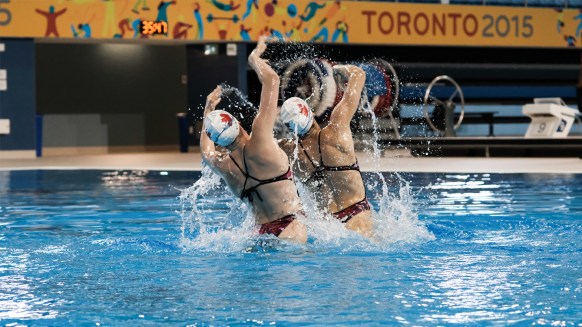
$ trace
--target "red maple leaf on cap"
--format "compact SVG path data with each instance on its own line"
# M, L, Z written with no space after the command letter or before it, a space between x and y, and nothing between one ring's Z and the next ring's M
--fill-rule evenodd
M307 117L308 115L308 110L307 106L303 105L305 104L299 103L298 104L298 105L300 109L300 113L305 116Z
M228 126L231 126L232 124L232 118L231 116L227 114L222 113L220 114L221 120L221 122L228 124Z

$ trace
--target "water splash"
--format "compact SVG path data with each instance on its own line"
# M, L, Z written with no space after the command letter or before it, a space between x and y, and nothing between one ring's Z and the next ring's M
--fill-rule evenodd
M258 235L254 217L248 205L228 191L220 176L215 173L208 167L204 166L201 177L190 187L182 190L178 198L180 202L181 209L178 213L182 218L180 246L186 251L217 253L230 253L280 251L287 251L294 252L305 248L301 245L281 241L273 235Z
M181 235L181 245L185 248L217 250L218 251L243 249L254 229L254 221L246 204L229 192L219 175L215 174L208 166L203 166L201 177L190 187L182 190L178 198L180 203L180 214L182 218Z
M270 43L262 57L268 60L269 63L278 74L281 75L282 71L290 64L302 59L306 59L325 58L325 56L314 43L300 42L288 41L286 42L276 42Z
M428 230L425 224L418 219L418 215L415 209L414 198L410 184L397 172L393 173L395 177L394 181L398 183L397 194L391 194L385 177L381 172L381 162L382 152L379 146L379 141L378 118L374 113L368 100L363 106L365 113L371 117L372 125L372 139L364 142L368 145L367 152L371 146L372 168L376 177L366 181L366 189L371 192L376 191L374 199L377 199L378 207L378 211L375 211L373 216L375 224L372 240L375 244L382 246L397 243L414 243L428 241L435 239L434 235Z
M188 251L228 253L276 251L295 251L306 247L302 246L280 241L273 236L257 235L254 218L246 205L226 190L218 175L214 174L210 169L204 168L200 179L191 187L182 191L179 197L181 205L182 229L181 247ZM375 231L370 240L348 229L341 223L330 215L320 211L316 197L312 196L304 185L298 182L297 187L305 208L306 216L299 219L307 226L309 238L307 248L321 252L341 250L341 252L358 251L391 251L403 244L414 244L434 239L434 237L418 219L411 190L407 182L401 184L397 195L390 194L387 183L380 173L381 178L376 175L366 181L367 186L381 186L381 191L372 197L378 208L374 213Z

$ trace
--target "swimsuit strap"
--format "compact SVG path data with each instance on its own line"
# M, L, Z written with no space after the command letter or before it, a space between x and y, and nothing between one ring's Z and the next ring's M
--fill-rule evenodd
M233 161L236 166L241 172L244 176L248 176L246 174L238 164L233 157L229 154L230 159Z
M249 175L249 177L254 179L260 182L256 185L247 189L243 189L241 195L241 199L245 197L249 199L249 202L253 202L252 192L256 194L260 201L264 201L263 200L258 191L258 187L268 184L276 182L288 180L293 181L293 174L290 165L287 171L280 175L270 179L262 180L257 179Z
M314 172L305 180L302 182L307 182L313 179L320 179L324 177L323 172L326 171L344 171L355 170L359 172L360 170L357 160L354 164L343 166L328 166L324 164L323 160L323 156L321 148L321 130L318 134L318 151L320 156L319 165L316 166L312 157L310 157L299 139L299 144L300 144L305 154L310 161L314 168Z
M321 149L321 130L318 134L318 150L320 157L320 166L324 168L326 167L323 162L323 155Z
M323 156L321 151L320 138L321 132L318 137L318 142L320 157L321 170L320 174L324 171L335 171L333 172L342 171L357 171L361 174L359 175L362 176L359 165L357 159L357 157L355 163L351 164L351 165L339 166L328 166L324 164L323 160ZM364 189L364 193L366 187L362 177L361 178ZM366 200L366 198L365 197L362 201Z
M307 153L303 147L300 140L299 141L306 155L310 160L315 169L315 171L304 181L305 183L313 179L317 180L325 177L324 174L325 171L348 171L353 170L358 171L362 176L357 159L356 158L356 162L350 165L342 166L328 166L324 164L323 159L323 155L321 149L321 130L318 135L318 150L320 157L319 165L315 167L314 161ZM356 206L356 210L359 209L369 210L370 209L368 201L365 195L364 199L349 207L341 210L333 215L340 214L345 210L349 212L349 208ZM364 193L366 187L362 177L363 188L364 186ZM342 222L347 222L347 220L351 219L351 216L345 220ZM319 185L321 188L322 184Z
M318 135L318 149L320 156L320 160L318 165L315 164L316 161L308 154L300 139L299 138L299 143L305 155L309 160L314 169L312 173L308 178L303 181L303 183L307 183L308 182L312 179L320 179L324 177L322 173L325 169L325 168L322 164L322 157L320 147L321 149L320 142L320 138L321 130Z
M351 170L360 171L360 169L357 160L356 162L350 165L342 166L324 166L325 170L328 171L347 171Z
M261 180L252 176L248 173L248 169L246 161L245 151L245 147L243 147L243 162L245 167L244 171L237 162L229 155L237 167L245 177L245 181L243 187L240 197L241 199L245 198L245 197L249 199L249 202L253 202L253 198L252 193L254 192L261 201L263 200L257 190L258 187L267 184L280 181L289 180L293 181L293 176L290 165L286 172L280 175L273 178ZM249 178L253 179L259 183L256 185L247 189L246 187Z
M301 147L305 155L309 160L312 166L317 170L321 168L321 161L320 164L316 166L315 163L315 161L307 152L301 141L301 139L299 139L299 144ZM320 154L320 159L321 157L321 152ZM319 148L319 143L318 146Z
M288 170L284 173L276 177L271 178L267 179L261 179L254 177L248 173L248 169L246 161L246 157L244 154L244 147L243 150L243 160L246 172L245 176L249 176L247 177L253 179L258 182L259 182L259 185L270 183L280 180L292 178L292 176L291 167L289 166Z
M242 150L243 158L243 162L245 169L246 173L246 177L247 176L250 178L257 180L257 179L252 176L247 172L249 172L246 161L245 150L246 147L243 147L243 152Z
M245 178L245 180L243 186L243 190L242 190L240 198L244 198L245 191L249 176L240 166L233 157L229 154L230 159L233 161L236 166L241 172ZM244 159L244 146L243 148L243 161Z
M340 166L328 166L324 164L323 160L323 156L321 150L321 145L320 141L321 131L318 136L318 146L320 157L320 164L322 168L322 170L331 171L342 171L355 170L360 171L358 163L356 158L356 162L350 165Z

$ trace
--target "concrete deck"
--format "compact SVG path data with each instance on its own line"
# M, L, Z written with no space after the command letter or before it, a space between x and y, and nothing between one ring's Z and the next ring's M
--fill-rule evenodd
M359 162L363 171L427 172L470 173L582 173L582 158L468 158L446 157L441 158L427 157L383 157L376 161L368 154L358 153ZM178 171L201 170L201 158L199 153L173 153L165 152L161 153L102 154L96 155L58 156L24 159L0 159L0 170L35 170L40 169L53 170L64 169L131 170L159 170Z

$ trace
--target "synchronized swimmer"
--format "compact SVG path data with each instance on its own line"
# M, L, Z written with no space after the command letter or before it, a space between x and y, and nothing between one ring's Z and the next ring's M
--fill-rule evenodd
M322 129L313 118L312 111L303 99L293 97L284 102L281 109L281 118L298 137L298 144L292 139L283 139L278 142L288 156L292 156L298 146L297 162L293 167L293 171L315 197L322 210L331 214L349 229L360 233L365 236L370 236L372 228L371 208L366 196L365 187L355 153L350 123L358 107L366 76L363 70L353 65L336 65L333 69L349 78L343 97L334 108L330 116L328 124Z
M282 239L286 239L305 244L307 237L306 226L296 218L304 213L287 156L279 146L273 135L274 126L278 116L277 104L280 84L279 77L261 56L267 47L264 41L260 41L249 57L249 64L256 72L262 84L261 98L258 112L253 122L251 136L246 132L232 115L225 111L215 109L220 100L221 88L217 87L208 97L204 114L204 126L206 133L201 133L201 149L203 161L225 180L231 191L250 203L261 234L272 234ZM221 147L215 149L215 143Z
M304 183L320 205L319 209L332 215L348 228L365 236L371 236L373 225L370 205L367 199L364 185L355 154L350 122L358 107L366 76L363 70L353 65L338 65L333 68L349 78L343 97L335 107L326 126L322 128L314 121L312 111L303 99L291 98L284 102L281 111L277 108L280 78L265 59L260 58L268 45L261 39L249 57L249 64L257 74L262 85L260 104L249 135L232 115L225 111L216 109L221 97L222 90L219 85L208 97L204 113L204 131L200 142L203 161L215 172L221 176L234 194L247 201L251 206L260 234L272 234L282 239L305 243L307 239L307 228L298 218L305 215L294 181L294 174ZM276 140L272 134L278 116L299 138L298 144L292 139ZM298 147L298 159L293 165L290 158Z

